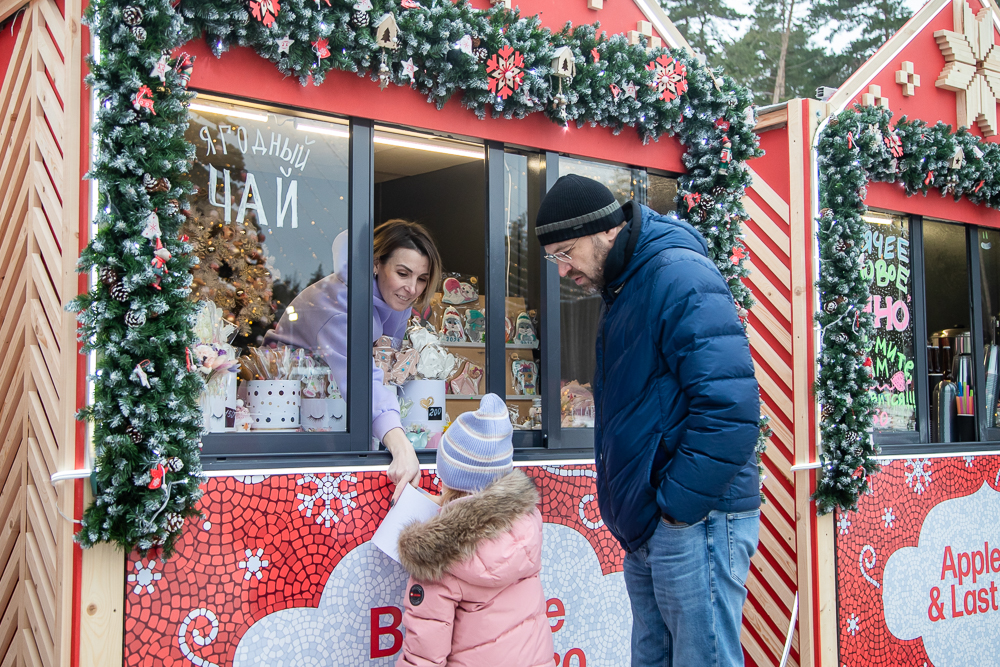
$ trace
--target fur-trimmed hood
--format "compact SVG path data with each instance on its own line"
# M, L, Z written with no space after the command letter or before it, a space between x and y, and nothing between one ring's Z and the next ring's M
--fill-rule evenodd
M438 581L447 573L469 582L487 586L504 586L517 579L532 574L527 570L539 568L541 544L541 518L536 508L539 498L534 482L521 471L516 469L480 492L448 503L437 516L425 522L412 524L400 532L399 551L401 563L415 580ZM490 540L490 549L480 549L481 544Z

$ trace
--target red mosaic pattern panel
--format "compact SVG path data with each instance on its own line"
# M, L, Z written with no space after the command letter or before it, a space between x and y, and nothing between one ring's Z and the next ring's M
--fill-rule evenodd
M208 479L201 504L202 522L189 522L173 558L165 564L153 552L144 560L134 554L127 563L124 664L128 666L158 667L162 664L195 664L192 657L220 665L231 664L239 641L250 626L265 615L287 608L317 606L330 573L348 552L371 538L388 509L391 490L384 473L368 472L301 475L274 475L262 478L221 477ZM597 510L594 466L524 467L540 488L544 520L574 528L588 538L598 556L605 574L622 570L623 552L601 521ZM433 473L424 472L420 486L437 493L439 482Z
M891 555L900 548L917 546L922 524L929 511L940 502L976 493L985 482L997 490L1000 477L1000 456L894 460L872 479L872 492L862 497L856 512L838 513L836 517L836 538L838 609L838 629L840 664L846 667L891 667L909 665L933 667L921 639L902 641L892 635L885 625L881 588L873 582L881 584L884 567Z

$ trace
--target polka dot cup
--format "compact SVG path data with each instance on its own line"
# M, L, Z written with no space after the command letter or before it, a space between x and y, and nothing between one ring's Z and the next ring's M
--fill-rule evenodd
M301 382L297 380L256 380L248 382L248 407L253 420L252 430L291 429L299 429L300 422Z

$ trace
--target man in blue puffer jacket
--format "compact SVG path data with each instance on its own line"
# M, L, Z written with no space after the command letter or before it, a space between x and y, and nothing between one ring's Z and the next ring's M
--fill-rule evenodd
M599 507L605 523L627 552L624 573L633 613L632 666L729 667L743 664L740 633L750 559L757 547L759 520L759 481L753 448L758 438L759 394L747 338L725 280L709 258L705 240L691 225L632 202L620 206L606 187L590 179L572 175L561 177L541 202L535 230L549 260L558 263L561 275L603 296L604 303L597 343L594 388L596 407L595 453Z

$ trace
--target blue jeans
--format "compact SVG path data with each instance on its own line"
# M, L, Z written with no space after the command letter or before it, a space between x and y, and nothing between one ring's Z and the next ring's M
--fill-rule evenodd
M742 667L744 663L740 639L743 607L747 593L745 582L749 572L751 557L757 549L760 515L759 510L740 513L713 512L696 524L670 524L661 519L652 537L636 551L625 556L624 575L633 613L631 666L638 667Z

